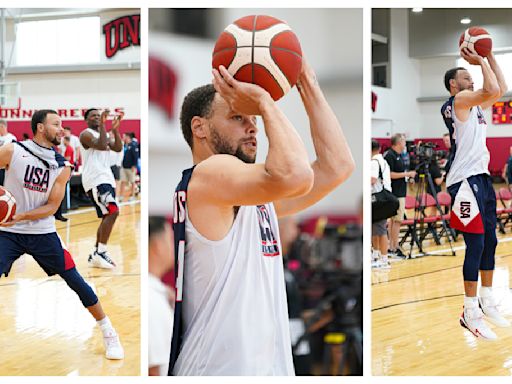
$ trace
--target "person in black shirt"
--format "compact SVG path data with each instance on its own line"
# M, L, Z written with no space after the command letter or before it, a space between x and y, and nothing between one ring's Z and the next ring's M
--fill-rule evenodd
M510 189L512 189L511 187L512 181L512 145L509 150L510 150L510 155L508 159L506 164L505 164L502 176L506 181L509 188Z
M389 233L389 239L390 249L388 254L397 256L401 258L405 257L398 246L398 240L401 223L404 217L405 211L405 198L407 191L407 186L406 177L415 177L416 173L415 171L406 171L401 153L402 153L406 146L405 137L401 134L395 134L391 139L391 147L386 153L384 157L390 167L391 185L393 194L398 198L400 205L396 215L390 218L390 222L388 227Z
M135 184L137 171L137 167L139 156L139 147L137 142L132 139L133 135L130 133L125 133L123 136L123 140L125 144L125 150L122 164L121 173L121 197L124 197L124 188L126 184L130 184L130 193L128 197L131 199L134 197L135 191Z

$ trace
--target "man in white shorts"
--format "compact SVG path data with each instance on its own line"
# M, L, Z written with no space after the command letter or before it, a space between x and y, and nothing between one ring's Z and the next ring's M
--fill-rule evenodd
M84 116L88 127L80 135L80 140L83 155L82 186L95 205L98 217L102 219L97 232L97 238L94 251L88 257L89 266L108 269L114 268L115 264L107 252L107 243L119 212L115 191L116 184L111 168L111 160L110 151L120 152L123 148L122 140L119 131L120 122L123 116L122 114L117 115L112 122L112 128L110 132L106 132L105 124L109 114L109 110L105 110L100 114L99 110L93 108L86 111Z

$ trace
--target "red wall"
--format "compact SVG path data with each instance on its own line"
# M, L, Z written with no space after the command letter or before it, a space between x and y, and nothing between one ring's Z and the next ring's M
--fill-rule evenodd
M23 133L29 134L29 137L32 137L32 133L30 123L30 121L8 121L8 131L16 136L18 140L21 140ZM140 143L140 120L127 120L129 119L121 121L120 132L122 134L126 132L134 132ZM81 131L87 127L84 121L76 120L63 120L62 123L63 127L69 126L71 129L71 131L74 135L79 136ZM107 122L107 130L109 130L111 126L111 122Z

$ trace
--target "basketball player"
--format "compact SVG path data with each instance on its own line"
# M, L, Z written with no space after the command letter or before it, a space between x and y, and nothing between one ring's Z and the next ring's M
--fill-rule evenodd
M7 276L15 260L25 253L31 255L49 276L59 274L78 296L83 304L96 320L103 334L103 338L107 359L123 359L124 352L117 335L109 319L104 313L98 298L76 269L73 259L62 243L56 231L53 214L60 204L64 195L66 184L70 177L72 165L52 149L53 145L59 145L63 134L60 117L54 110L39 110L33 114L31 125L34 136L33 140L11 143L0 148L0 167L6 169L5 187L13 194L17 203L16 215L8 222L0 225L0 278L3 274Z
M304 62L298 84L298 89L308 116L317 159L310 165L304 144L292 125L267 92L259 86L236 81L223 66L213 72L213 84L194 89L184 99L180 118L184 137L191 148L194 166L184 172L175 194L174 230L177 277L177 293L169 374L180 375L294 375L282 259L277 218L298 212L318 201L349 177L354 168L351 152L335 115L324 97L312 69ZM262 118L266 136L269 141L269 150L264 164L255 164L257 145L256 135L258 130L255 119L258 114Z
M102 219L97 232L97 238L94 251L89 255L88 262L91 267L110 269L115 267L115 263L107 253L107 243L114 225L119 213L115 190L116 186L115 179L111 169L111 161L110 150L117 152L123 151L123 143L118 129L122 118L122 114L118 115L113 121L110 134L106 132L105 123L109 114L109 109L101 112L93 108L86 111L84 115L88 128L81 132L80 138L83 154L82 184L84 189L95 205L98 217Z
M506 327L511 324L498 312L497 305L492 292L493 273L495 266L495 249L497 244L496 231L496 198L488 168L490 157L486 144L486 131L487 125L482 110L490 107L506 92L507 88L503 74L492 52L488 55L487 60L464 49L460 54L470 65L479 65L483 75L483 89L474 90L472 78L468 71L461 67L451 69L446 72L444 79L445 86L452 96L442 107L441 112L450 134L451 144L454 155L452 163L446 179L447 188L452 198L453 203L450 222L451 226L463 233L466 249L463 271L465 295L463 311L460 318L460 324L478 337L490 340L497 339L496 335L483 320L483 315L491 322L498 326ZM479 297L477 297L477 287L479 270L482 284Z

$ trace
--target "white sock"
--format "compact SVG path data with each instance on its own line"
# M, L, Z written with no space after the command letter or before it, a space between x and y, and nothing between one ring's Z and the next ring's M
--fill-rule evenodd
M377 261L379 259L380 255L380 251L376 250L373 250L372 255L372 261Z
M381 258L382 261L387 263L388 261L388 254L383 254L382 253Z
M476 296L472 297L464 296L464 308L466 309L473 308L477 308L478 306L478 300Z
M97 250L98 253L102 253L107 251L107 245L102 243L98 243Z
M480 297L491 297L492 295L492 287L489 287L481 286L480 291Z
M99 326L103 333L104 334L113 329L112 325L108 316L106 316L101 320L97 321L98 326Z

